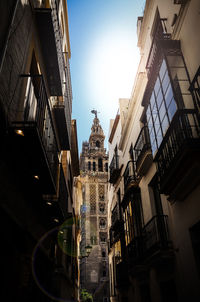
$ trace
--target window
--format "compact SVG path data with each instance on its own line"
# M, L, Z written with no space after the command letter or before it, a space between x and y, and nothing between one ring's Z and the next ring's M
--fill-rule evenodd
M103 171L103 167L102 160L100 157L98 160L98 171L102 172Z
M99 228L101 229L105 229L106 227L106 223L105 219L101 218L99 224Z
M96 171L96 162L93 162L93 171Z
M167 67L165 60L163 59L157 79L155 83L154 87L146 113L147 123L149 131L150 138L151 144L152 152L154 155L159 147L166 132L175 113L177 109L177 105L175 101Z
M100 142L98 141L96 141L96 147L99 148L100 148Z
M100 203L99 206L99 212L102 214L106 213L105 212L105 204L104 203Z
M121 247L121 243L119 239L114 245L115 257L115 263L117 264L121 262L122 260Z
M131 202L129 202L124 212L124 223L125 233L125 237L126 245L127 245L132 241L134 236L133 231L133 222L132 207Z
M103 270L103 277L106 277L106 270Z
M107 234L105 232L101 232L99 233L100 243L106 243L107 238Z
M124 219L125 239L126 245L127 245L136 237L140 237L141 235L143 224L143 213L142 209L141 200L140 190L139 189L131 192L126 202L126 206L124 210Z
M91 168L91 163L92 162L88 161L88 169L90 172Z
M96 236L91 236L91 245L96 245L97 244L97 240Z

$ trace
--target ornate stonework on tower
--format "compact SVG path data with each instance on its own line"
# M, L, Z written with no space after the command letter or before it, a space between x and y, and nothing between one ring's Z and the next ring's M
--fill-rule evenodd
M91 133L89 138L89 142L85 141L82 145L82 152L80 156L80 165L81 173L80 178L82 185L83 203L81 207L81 238L82 238L80 246L82 255L84 255L84 250L87 245L91 245L92 249L89 257L83 257L80 262L81 286L82 288L86 288L93 296L95 302L105 302L109 300L108 258L107 243L108 234L107 223L107 196L108 174L108 155L104 146L105 137L97 115L97 111L95 110L90 111L95 115L91 129Z

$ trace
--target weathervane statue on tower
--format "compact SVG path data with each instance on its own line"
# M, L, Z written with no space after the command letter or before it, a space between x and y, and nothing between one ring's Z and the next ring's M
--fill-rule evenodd
M95 109L91 110L91 114L92 112L95 116L96 119L97 117L97 110L93 110Z

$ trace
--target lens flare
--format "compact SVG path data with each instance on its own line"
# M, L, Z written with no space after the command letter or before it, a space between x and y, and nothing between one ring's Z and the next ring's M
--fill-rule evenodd
M47 255L44 256L46 248L53 238L59 237L62 233L63 232L61 227L55 227L43 235L38 242L35 247L32 254L32 274L35 281L38 287L43 293L43 294L47 296L51 299L55 301L62 302L74 302L74 300L68 299L65 297L59 296L55 293L59 292L60 294L60 280L60 276L58 270L56 270L55 263L52 262L51 265ZM49 276L49 272L51 273L51 277L55 282L53 283L54 287L54 289L47 281ZM43 261L44 257L49 261L48 264L48 269L47 271L47 267ZM63 239L64 243L64 244L67 245L65 241ZM70 224L66 221L66 225ZM70 292L68 296L72 296ZM66 296L66 291L65 294Z

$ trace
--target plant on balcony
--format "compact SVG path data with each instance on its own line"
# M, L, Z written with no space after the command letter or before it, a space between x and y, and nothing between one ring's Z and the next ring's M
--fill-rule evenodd
M86 289L82 289L80 295L81 302L93 302L93 298L91 293L90 295L89 291L88 293Z

